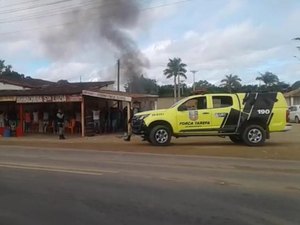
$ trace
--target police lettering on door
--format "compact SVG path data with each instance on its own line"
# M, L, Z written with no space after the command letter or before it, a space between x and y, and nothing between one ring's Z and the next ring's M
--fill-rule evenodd
M194 126L209 125L210 123L210 121L183 121L179 123L179 125L186 126Z

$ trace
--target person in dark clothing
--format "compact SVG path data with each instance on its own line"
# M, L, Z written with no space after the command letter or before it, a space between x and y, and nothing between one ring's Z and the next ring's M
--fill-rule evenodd
M128 108L126 106L124 109L124 114L126 110L125 118L126 124L125 130L126 129L124 136L124 140L126 141L130 141L131 139L132 132L131 123L133 115L133 111L131 107L130 109L130 113L129 118L128 120L128 111L127 113Z
M65 139L64 132L64 116L63 112L59 109L56 115L57 119L57 125L58 129L59 139Z

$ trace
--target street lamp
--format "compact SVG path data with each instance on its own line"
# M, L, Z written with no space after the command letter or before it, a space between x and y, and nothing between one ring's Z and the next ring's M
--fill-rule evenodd
M195 74L199 71L195 70L191 70L189 71L193 73L193 92L195 92Z

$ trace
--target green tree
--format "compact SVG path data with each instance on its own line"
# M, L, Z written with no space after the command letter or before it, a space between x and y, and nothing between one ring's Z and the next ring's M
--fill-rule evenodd
M282 81L279 81L276 86L275 90L273 91L288 92L290 90L290 86L289 84Z
M179 58L175 58L173 59L169 59L169 63L168 61L167 67L164 71L164 76L165 74L167 78L172 78L173 76L174 82L174 101L177 101L178 99L176 93L176 89L177 85L176 78L178 79L178 85L180 82L180 77L184 77L185 79L187 78L186 75L187 70L185 68L187 65L181 62L183 61ZM178 88L178 97L180 97L180 88Z
M266 87L270 87L275 85L279 83L279 79L278 76L268 71L263 74L261 72L259 77L256 77L256 80L262 81L266 86Z
M291 87L292 90L296 90L296 89L300 88L300 80L298 81L296 81Z
M12 71L12 66L11 65L7 65L6 67L5 65L5 73L11 73Z
M246 85L242 85L240 89L240 91L245 93L250 92L257 92L259 88L258 85L253 85L250 84Z
M12 74L13 74L14 71L12 71L12 67L11 65L7 65L6 67L5 62L5 60L0 60L0 75L8 75L8 76Z
M136 77L136 76L129 80L124 86L126 92L148 94L157 94L158 92L158 86L155 80L147 78L145 78L142 74L140 77Z
M200 80L197 82L195 82L195 89L202 89L200 90L204 89L207 89L212 87L213 85L209 82L206 80Z
M158 93L159 97L171 97L173 96L174 86L172 85L161 85L163 86L159 86L159 88L157 89L159 89Z
M5 60L0 60L0 76L5 69Z
M241 87L241 79L236 75L228 74L230 75L225 75L225 78L221 80L221 86L225 87L228 91L230 94L233 90L237 91L236 90Z

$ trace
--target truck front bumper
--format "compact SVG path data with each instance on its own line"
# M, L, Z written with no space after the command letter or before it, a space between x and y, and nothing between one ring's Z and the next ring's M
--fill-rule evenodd
M144 135L146 134L148 129L147 128L147 127L144 122L144 120L137 119L133 119L131 123L132 129L132 133L138 135Z

